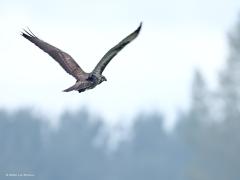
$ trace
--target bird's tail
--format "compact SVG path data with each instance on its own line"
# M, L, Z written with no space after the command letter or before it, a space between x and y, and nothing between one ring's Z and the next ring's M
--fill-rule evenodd
M65 92L69 92L75 90L77 90L78 85L76 84L74 84L74 85L62 91Z

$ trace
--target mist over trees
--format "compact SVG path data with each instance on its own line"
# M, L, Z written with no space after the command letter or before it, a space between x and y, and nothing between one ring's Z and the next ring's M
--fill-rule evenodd
M166 132L163 126L164 117L160 112L139 114L134 121L129 138L120 142L114 151L109 151L106 141L111 138L111 134L103 133L106 129L105 124L98 117L92 116L85 108L73 113L66 112L62 114L58 128L53 130L41 117L32 114L31 110L25 108L15 112L8 112L3 109L0 110L0 179L8 179L7 175L21 173L33 174L35 177L16 177L20 179L25 179L50 180L54 179L63 180L87 179L112 180L132 179L143 180L149 179L154 180L164 179L171 180L239 180L240 173L240 134L240 18L234 29L229 35L229 55L224 67L220 73L218 86L214 89L209 88L202 73L197 69L193 75L190 108L178 114L176 127L170 132Z

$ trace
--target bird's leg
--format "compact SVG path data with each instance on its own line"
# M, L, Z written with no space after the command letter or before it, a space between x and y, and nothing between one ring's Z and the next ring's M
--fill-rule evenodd
M86 91L83 89L82 90L78 90L79 93Z

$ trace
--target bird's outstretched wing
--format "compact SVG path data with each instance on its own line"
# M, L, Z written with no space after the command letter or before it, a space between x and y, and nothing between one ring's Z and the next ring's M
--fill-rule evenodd
M95 74L102 74L102 73L107 65L116 54L120 51L129 43L137 37L141 29L142 23L140 23L139 27L133 32L125 38L115 46L108 51L102 58L99 62L94 69L92 73Z
M21 35L33 43L45 52L47 53L60 64L65 71L74 77L78 80L81 80L85 73L70 55L55 47L47 43L40 39L32 33L30 29L29 28L29 32L25 30L23 31Z

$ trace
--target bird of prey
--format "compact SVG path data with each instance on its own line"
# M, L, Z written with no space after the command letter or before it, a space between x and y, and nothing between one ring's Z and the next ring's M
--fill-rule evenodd
M79 92L80 93L86 90L91 89L103 82L107 80L102 74L102 73L108 64L117 53L122 50L125 46L137 37L141 29L142 24L141 22L139 26L136 30L126 37L116 45L109 50L101 59L95 67L92 72L88 73L85 72L76 62L70 55L63 51L55 47L40 39L32 33L30 29L27 30L29 31L24 30L21 35L28 40L33 43L41 49L48 54L60 64L65 71L71 75L76 79L76 83L72 86L62 91L67 92L75 90Z

